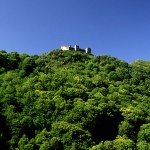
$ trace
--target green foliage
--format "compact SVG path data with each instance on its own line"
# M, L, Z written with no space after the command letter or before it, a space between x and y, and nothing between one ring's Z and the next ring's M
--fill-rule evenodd
M129 64L116 58L109 56L92 56L85 53L70 51L55 50L39 56L37 55L19 54L15 52L8 53L2 49L0 52L0 141L1 149L20 150L95 150L139 150L150 149L150 97L150 62L140 60Z

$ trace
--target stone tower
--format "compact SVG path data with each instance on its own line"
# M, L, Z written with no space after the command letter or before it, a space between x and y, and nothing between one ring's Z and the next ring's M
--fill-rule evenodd
M86 48L85 51L86 53L91 54L91 48Z
M77 45L76 44L74 48L76 52L77 51L79 50L79 46Z

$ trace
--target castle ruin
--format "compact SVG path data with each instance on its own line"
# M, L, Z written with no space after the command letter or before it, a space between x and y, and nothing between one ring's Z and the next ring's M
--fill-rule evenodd
M80 49L78 45L75 45L73 49L73 47L70 46L72 45L68 46L61 46L61 50L66 51L64 50L69 50L67 51L71 50L84 52L88 54L91 54L91 48Z

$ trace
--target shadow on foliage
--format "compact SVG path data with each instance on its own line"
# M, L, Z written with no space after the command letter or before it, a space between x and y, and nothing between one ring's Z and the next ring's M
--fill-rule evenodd
M5 149L5 150L9 149L9 144L6 142L9 141L11 138L11 131L10 131L8 126L6 124L6 117L5 117L1 115L0 116L0 147L1 149Z
M104 114L100 116L99 116L96 122L93 126L93 127L88 129L89 131L92 135L93 139L97 144L101 141L112 140L114 140L118 134L118 126L122 120L122 117L120 112L114 112L112 116L106 115L108 114Z

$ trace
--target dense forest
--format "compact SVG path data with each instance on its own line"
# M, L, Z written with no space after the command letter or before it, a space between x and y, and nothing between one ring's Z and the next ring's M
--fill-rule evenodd
M110 56L94 56L79 52L70 51L54 50L42 55L37 55L19 54L15 52L8 53L2 49L0 52L0 149L5 150L150 150L150 62L146 61L138 60L130 64L126 62Z

